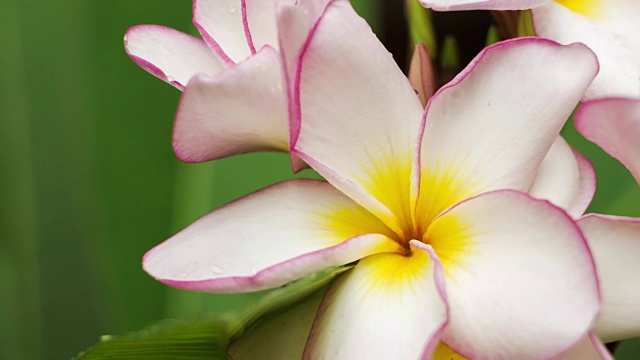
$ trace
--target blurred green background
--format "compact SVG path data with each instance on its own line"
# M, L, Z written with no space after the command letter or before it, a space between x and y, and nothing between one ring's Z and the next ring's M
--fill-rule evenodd
M124 53L122 39L127 27L138 24L160 24L195 33L191 23L191 1L123 0L97 1L78 0L46 1L4 0L0 13L1 65L2 92L0 96L0 193L0 359L68 359L97 341L102 334L122 334L143 328L160 319L196 317L202 310L224 311L251 302L250 295L204 295L170 289L154 281L141 270L141 258L145 251L211 210L246 193L292 176L286 154L247 155L205 164L183 164L175 159L171 147L172 120L180 92L139 69ZM624 168L568 128L569 140L593 160L598 171L599 188L591 211L640 216L640 191ZM389 45L399 47L393 40L400 24L397 13L389 21L388 2L359 0L353 4ZM640 355L640 342L622 342L618 359L634 359Z

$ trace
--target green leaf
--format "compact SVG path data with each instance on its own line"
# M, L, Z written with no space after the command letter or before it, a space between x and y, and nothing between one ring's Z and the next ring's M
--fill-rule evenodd
M432 58L435 59L438 51L434 28L432 23L430 10L423 7L418 1L412 0L407 0L407 17L410 37L413 47L419 43L423 44L427 47Z
M100 342L77 356L75 360L117 359L226 359L226 350L230 341L241 336L260 323L261 319L274 316L296 305L320 289L327 286L336 276L352 267L348 265L329 268L267 292L247 311L241 313L237 312L210 314L193 321L175 320L166 320L145 330L120 337L103 336Z

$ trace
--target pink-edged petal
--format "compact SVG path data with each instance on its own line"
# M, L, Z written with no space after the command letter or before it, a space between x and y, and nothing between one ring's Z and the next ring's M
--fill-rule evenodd
M526 194L509 190L504 190L483 194L456 205L434 221L426 234L425 241L431 244L441 260L444 269L450 312L449 321L442 340L458 353L472 359L536 359L549 358L559 354L576 344L587 332L599 309L600 301L595 265L587 244L576 224L565 212L546 201L534 199Z
M483 192L500 189L529 190L541 163L585 90L597 72L597 61L594 55L586 46L579 44L563 46L549 40L537 38L521 38L498 43L483 50L462 73L436 93L427 106L421 153L421 172L420 199L418 205L418 218L431 219L450 206L464 199Z
M370 256L361 260L354 269L342 275L331 288L323 301L310 334L304 358L311 359L408 359L431 358L447 320L447 307L442 268L436 255L431 247L413 240L411 246L412 255L408 256L397 254L379 254Z
M370 254L389 251L400 251L396 242L386 237L392 233L372 215L324 181L298 179L274 185L249 195L210 213L148 252L144 257L143 266L148 273L161 282L180 288L211 292L232 292L251 291L275 287L328 267L340 265L355 261Z
M577 218L583 215L595 195L596 181L595 172L589 160L568 145L562 137L558 137L542 162L528 193L535 197L548 200L567 211L572 217Z
M233 360L268 360L301 359L317 312L325 293L320 290L297 305L274 317L262 322L258 326L231 343L228 349L228 355Z
M296 0L242 0L244 12L243 16L243 20L249 31L250 46L255 50L260 50L263 46L268 45L276 48L278 44L278 31L276 17L276 4L280 3L287 4L293 4Z
M591 101L584 103L576 113L575 124L578 131L585 137L596 144L627 167L640 185L640 100L617 98L611 98Z
M595 214L586 216L578 222L588 241L593 253L599 273L603 304L601 313L595 326L596 331L601 338L607 342L640 336L640 288L638 284L640 280L640 228L640 219L609 216Z
M301 0L296 3L291 3L287 1L279 2L276 9L278 26L280 30L279 42L282 59L282 64L287 87L288 99L290 150L293 149L293 144L298 136L300 128L299 122L296 118L297 111L296 98L294 91L294 82L297 76L300 55L310 31L312 30L328 4L335 0ZM306 166L303 160L299 159L293 152L291 155L294 171L297 172Z
M174 125L173 140L174 151L181 160L189 162L207 161L237 154L263 150L273 150L288 151L288 136L286 102L286 93L283 87L279 55L272 47L264 47L259 53L213 77L205 76L196 76L189 84L182 97Z
M248 34L245 30L245 23L243 20L243 0L194 0L193 5L193 22L196 27L206 42L225 64L231 65L243 60L252 54L247 36Z
M224 67L203 41L192 36L167 27L154 25L138 25L129 29L125 35L124 42L127 53L137 64L150 73L179 89L183 90L191 78L198 73L212 75L220 72Z
M553 0L419 0L422 5L437 11L450 11L473 10L521 10L530 9L547 3Z
M558 356L553 358L553 360L613 360L613 358L599 338L592 332L591 332L583 338L579 343L564 353Z
M296 81L293 86L295 100L294 121L302 125L293 152L320 173L330 182L380 218L399 233L406 231L397 224L411 225L411 200L417 192L411 185L413 161L422 110L420 102L413 89L388 52L378 40L364 20L357 15L348 1L339 0L329 4L324 14L310 34L301 52Z
M586 93L584 98L589 99L613 96L627 96L640 97L640 41L637 35L640 31L640 2L633 0L595 0L579 6L577 1L569 2L565 6L556 1L532 10L533 22L536 34L566 44L576 42L581 42L587 45L597 54L600 64L600 72ZM575 7L570 3L576 3Z

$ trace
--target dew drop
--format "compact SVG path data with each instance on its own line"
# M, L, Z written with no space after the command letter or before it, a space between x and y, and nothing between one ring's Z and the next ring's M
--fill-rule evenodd
M210 265L209 268L212 273L217 274L222 274L224 272L223 269L218 266L214 265Z

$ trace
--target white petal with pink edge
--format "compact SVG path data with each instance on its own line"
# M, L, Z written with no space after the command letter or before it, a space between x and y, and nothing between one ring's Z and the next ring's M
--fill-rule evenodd
M422 5L437 11L450 11L473 10L523 10L533 8L547 3L553 0L419 0Z
M379 220L324 181L299 179L276 184L237 200L205 216L169 239L147 252L143 261L143 268L157 280L176 287L209 292L234 292L251 291L275 287L328 267L350 263L370 254L389 251L401 251L398 244L385 235L394 236Z
M283 4L294 3L296 0L242 0L244 12L243 16L243 20L245 24L245 31L249 31L250 46L254 52L260 50L263 46L268 45L278 48L278 30L276 16L276 4L281 3Z
M289 151L286 105L286 93L283 87L279 53L271 47L265 47L257 54L213 77L205 76L197 76L190 82L181 99L174 126L173 143L175 154L182 160L188 162L207 161L237 154L263 150Z
M254 360L258 358L264 360L301 359L317 312L325 293L324 291L318 291L297 305L272 318L267 319L254 328L231 343L228 349L228 354L232 360Z
M555 205L564 209L574 218L582 216L592 200L595 193L596 181L595 171L589 160L568 145L562 137L558 137L543 160L536 176L528 192L532 196L550 201Z
M482 51L463 72L437 92L427 105L421 153L421 171L420 200L418 204L418 217L431 220L439 213L459 201L482 192L500 189L529 190L540 165L581 96L597 72L597 61L594 55L586 46L579 44L563 46L549 40L537 38L520 38L495 44Z
M312 329L304 356L308 359L407 359L430 358L437 344L447 320L447 308L442 269L437 257L430 246L412 240L410 256L398 254L378 254L362 259L354 268L340 277L325 296Z
M420 102L413 89L388 52L378 40L364 20L355 13L348 1L333 1L328 7L309 37L300 55L297 81L293 83L294 105L294 121L301 124L299 136L294 141L294 153L323 175L327 180L379 217L399 233L404 231L398 224L411 224L411 202L417 191L411 184L413 161L422 110ZM350 34L347 38L341 34Z
M193 5L193 22L206 42L227 66L243 60L252 54L252 52L249 46L248 34L245 30L244 15L244 0L194 0Z
M613 360L613 358L599 338L592 332L590 332L576 345L564 353L558 356L553 358L553 360Z
M640 100L619 98L610 98L586 102L577 110L575 124L577 130L586 138L596 144L627 167L640 185Z
M565 6L556 1L532 10L534 28L538 36L549 38L564 44L576 42L581 42L587 45L597 54L600 64L600 72L586 93L584 98L589 99L614 96L627 96L640 97L640 41L637 35L640 31L640 2L633 0L596 0L588 2L565 1Z
M532 359L549 358L559 354L576 344L587 332L599 310L600 300L595 266L587 244L576 224L565 212L546 201L537 200L521 192L505 190L483 194L456 205L434 221L425 236L425 241L431 244L438 255L444 268L450 312L449 321L442 340L458 353L472 359Z
M154 25L138 25L129 29L124 37L125 48L128 54L137 64L150 73L179 89L183 90L191 78L196 74L200 73L212 75L221 71L223 67L219 60L203 41L192 36L167 27Z
M588 241L593 253L599 273L603 304L601 313L595 326L595 330L602 339L607 342L640 336L640 290L638 286L640 275L640 219L591 214L586 216L578 222Z

